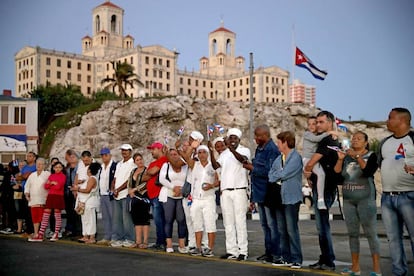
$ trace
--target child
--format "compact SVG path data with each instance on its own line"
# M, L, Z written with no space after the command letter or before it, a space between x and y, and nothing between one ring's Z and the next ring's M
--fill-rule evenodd
M50 241L57 241L62 222L61 215L61 210L65 209L64 194L64 188L66 181L66 175L62 172L63 168L63 164L61 162L57 162L53 168L55 172L49 176L48 180L45 184L45 189L49 191L47 197L40 228L39 234L28 240L34 242L42 242L45 231L48 225L51 212L51 209L54 209L55 223L55 231Z
M319 135L317 134L316 125L316 117L314 116L309 117L307 122L308 124L307 129L304 133L303 138L303 162L304 168L315 152L318 144L321 140L331 134L327 132ZM324 197L325 177L325 173L322 167L319 163L316 163L312 171L314 173L317 175L317 193L318 197L317 202L317 209L327 209L325 204Z

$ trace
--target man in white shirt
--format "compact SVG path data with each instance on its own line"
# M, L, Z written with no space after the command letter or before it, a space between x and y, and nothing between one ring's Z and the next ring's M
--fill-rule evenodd
M131 247L135 245L135 233L132 218L129 212L129 199L127 185L131 172L136 166L133 161L132 154L132 146L128 144L124 144L120 147L123 160L118 163L116 169L115 176L111 186L111 190L115 196L112 222L113 233L110 245L113 247Z
M226 240L226 254L220 257L223 259L236 259L240 261L248 260L248 246L247 231L246 214L248 207L247 191L248 185L248 171L242 166L249 161L251 155L249 149L239 144L242 133L238 128L229 128L226 141L227 149L223 151L216 162L212 160L214 169L221 168L220 175L221 182L220 186L221 194L221 204Z
M114 178L117 164L116 162L112 160L112 156L109 148L102 148L100 152L103 164L101 166L101 170L99 174L99 179L100 203L100 209L102 214L102 218L104 229L104 235L102 239L96 243L98 244L105 245L109 245L109 243L112 239L112 228L113 202L114 196L110 192L111 184Z

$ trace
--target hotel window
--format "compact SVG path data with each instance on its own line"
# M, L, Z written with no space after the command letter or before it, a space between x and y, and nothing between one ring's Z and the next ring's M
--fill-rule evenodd
M213 88L213 82L210 82L210 88Z
M26 110L26 108L24 107L15 107L14 110L14 124L25 124Z
M61 67L61 60L59 59L57 59L57 67Z
M199 95L199 91L197 90L195 92L197 98Z
M91 65L89 62L87 65L87 71L91 71Z
M203 81L203 87L206 87L206 81Z
M133 64L133 57L130 57L130 63Z
M155 66L157 62L157 58L153 58L153 63Z
M159 78L162 78L163 73L162 75L162 73L164 72L160 71L159 72Z
M70 82L71 78L71 74L69 71L67 74L67 80L69 80Z
M33 70L31 69L30 73L30 77L33 77Z
M214 97L214 93L212 91L210 94L210 98L213 99Z
M266 83L270 82L269 81L269 77L267 75L266 77Z
M227 84L227 88L230 88L230 82L228 80Z
M195 80L195 85L198 86L198 80Z
M149 58L147 55L145 58L145 64L149 64Z
M77 81L80 82L81 82L81 74L78 74L77 77Z
M166 86L166 91L168 91L169 93L170 89L170 84L167 83Z
M246 83L248 86L249 82L249 78L246 78Z
M191 89L188 89L188 95L191 95Z
M46 60L46 65L51 65L51 61L50 57L47 57Z
M91 93L91 87L87 87L87 94L90 95Z
M236 91L234 89L233 93L233 97L236 97Z
M170 60L167 60L166 63L166 67L168 67L169 69L170 65Z
M71 61L67 61L67 68L71 68Z
M55 72L57 73L56 77L58 78L56 79L61 79L61 72L59 71Z
M227 98L230 98L230 92L228 90L227 94Z
M77 69L80 70L81 70L81 62L78 62L77 65Z
M21 61L19 61L19 69L21 69Z
M166 72L166 79L170 79L170 72Z
M90 83L91 83L91 76L89 74L87 77L87 82Z
M1 124L8 124L8 106L1 106Z
M157 72L154 68L153 70L153 77L156 78L157 76Z
M158 61L159 65L162 66L162 60L161 57Z
M234 79L233 83L233 87L237 86L236 85L236 81Z
M203 91L203 97L205 100L206 96L206 91Z
M284 85L284 79L281 79L281 84Z
M188 79L187 81L188 85L191 85L191 79Z
M147 67L145 70L145 76L148 77L149 75L149 70Z

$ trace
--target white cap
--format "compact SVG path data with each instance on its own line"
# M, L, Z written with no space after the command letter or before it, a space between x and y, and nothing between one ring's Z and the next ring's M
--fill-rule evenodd
M216 138L215 138L212 143L213 145L214 147L216 143L219 142L223 142L224 144L224 138L220 136Z
M191 137L195 140L196 140L201 143L203 141L204 137L199 131L192 131L190 135L190 137Z
M120 146L120 149L123 150L131 150L132 152L133 149L131 145L129 144L124 144Z
M197 153L201 150L202 150L206 151L209 156L209 154L210 152L208 147L205 145L202 145L198 146L196 151Z
M228 137L232 135L234 135L238 137L240 139L242 135L241 129L240 131L238 128L231 128L228 130L227 137Z

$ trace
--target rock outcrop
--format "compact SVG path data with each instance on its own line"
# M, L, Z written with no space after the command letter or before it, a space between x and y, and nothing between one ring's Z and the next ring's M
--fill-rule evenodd
M89 149L95 157L99 158L99 150L103 147L109 147L113 152L115 158L120 158L118 147L124 143L130 143L136 151L143 153L147 164L153 159L145 147L156 140L164 142L166 136L171 147L178 137L176 131L182 126L186 127L181 139L187 138L191 130L199 130L206 137L206 126L215 123L221 124L224 128L237 127L243 131L242 144L249 146L249 104L240 102L229 102L197 99L193 99L186 96L178 96L160 99L139 99L131 102L109 101L105 102L99 110L84 115L79 126L60 132L57 136L50 153L51 157L56 156L63 160L65 151L71 147L78 152ZM306 120L308 116L317 114L318 109L306 105L298 104L274 103L255 104L254 111L254 126L265 123L270 126L273 138L281 131L292 130L297 134L297 148L301 152L302 135L306 126ZM368 127L363 124L346 124L351 133L358 129L367 132L370 138L379 140L388 134L385 127L376 128ZM215 132L213 138L219 134Z

